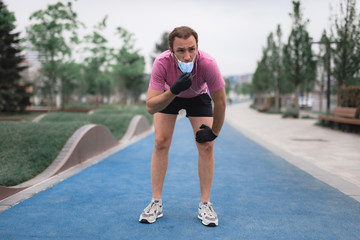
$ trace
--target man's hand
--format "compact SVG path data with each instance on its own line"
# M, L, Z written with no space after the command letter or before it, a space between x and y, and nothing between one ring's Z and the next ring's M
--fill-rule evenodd
M197 131L196 134L196 141L200 143L206 142L209 141L213 141L217 136L213 133L211 128L208 126L204 124L203 123L200 127L201 130Z
M174 84L170 87L170 91L174 94L177 95L181 92L188 89L192 84L192 77L191 73L184 73L178 77Z

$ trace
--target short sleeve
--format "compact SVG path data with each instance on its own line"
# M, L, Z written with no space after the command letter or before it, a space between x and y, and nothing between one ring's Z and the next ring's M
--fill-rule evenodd
M154 62L150 80L149 86L151 89L160 91L162 90L166 90L166 72L164 64L157 58Z
M214 92L219 90L223 88L225 86L225 82L222 76L217 64L215 60L213 60L208 62L206 70L204 74L205 74L205 77L208 88L210 92Z

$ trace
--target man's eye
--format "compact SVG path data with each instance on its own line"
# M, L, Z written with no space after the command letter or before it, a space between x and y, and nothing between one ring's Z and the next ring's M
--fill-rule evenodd
M183 53L184 51L184 49L180 49L176 52Z

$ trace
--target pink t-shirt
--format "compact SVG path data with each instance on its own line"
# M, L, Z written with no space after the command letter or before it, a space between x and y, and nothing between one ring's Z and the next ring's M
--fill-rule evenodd
M204 52L199 50L196 58L194 66L192 72L193 78L191 87L177 95L178 97L185 98L190 98L195 97L199 95L208 91L213 92L219 90L225 86L225 82L221 74L214 58ZM167 50L158 56L154 62L150 81L149 86L151 89L160 91L169 89L171 85L173 85L176 80L182 73L178 67L177 63L169 50Z

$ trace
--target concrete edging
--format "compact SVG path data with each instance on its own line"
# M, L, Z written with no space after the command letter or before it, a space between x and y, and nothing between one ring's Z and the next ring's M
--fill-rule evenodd
M45 114L41 114L32 120L32 122L38 123L39 121L47 115L47 113L43 113Z
M120 143L127 141L128 141L135 136L136 136L143 133L144 132L148 131L151 127L147 119L142 115L138 115L134 116L129 125L126 132L120 141Z

